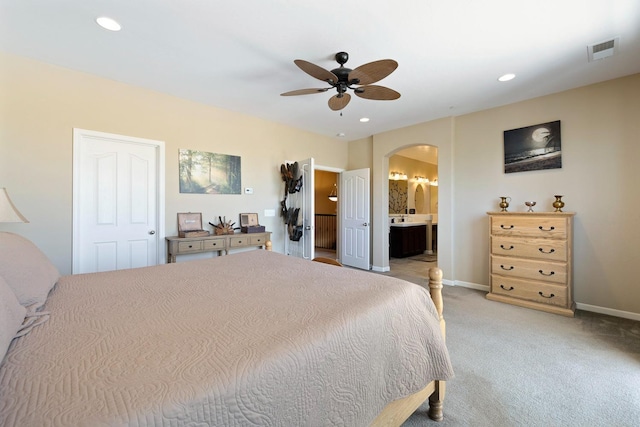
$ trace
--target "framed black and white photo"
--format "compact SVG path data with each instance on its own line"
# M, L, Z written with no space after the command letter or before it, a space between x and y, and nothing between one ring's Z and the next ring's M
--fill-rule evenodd
M560 120L511 130L504 131L504 169L505 173L562 168L562 162Z

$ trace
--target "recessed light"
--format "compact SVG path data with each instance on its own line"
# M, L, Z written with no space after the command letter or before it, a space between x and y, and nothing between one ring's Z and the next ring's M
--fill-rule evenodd
M341 132L335 135L340 138L342 137L345 137L345 133Z
M516 76L516 75L512 73L507 73L509 74L502 75L502 76L498 78L498 81L503 82L509 81L515 78Z
M121 30L121 26L118 22L108 17L106 17L102 16L104 17L99 17L95 20L100 26L108 30L113 31L119 31Z
M371 120L367 117L362 117L364 118L360 118L359 121L365 123L370 121Z

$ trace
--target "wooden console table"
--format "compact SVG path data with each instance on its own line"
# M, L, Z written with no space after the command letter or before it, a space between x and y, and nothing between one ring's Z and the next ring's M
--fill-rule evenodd
M227 235L214 235L199 237L181 238L177 236L166 237L168 248L168 263L175 263L177 255L211 252L218 252L218 255L228 254L230 249L246 247L257 247L270 249L270 240L271 232L265 232L261 233L239 233Z

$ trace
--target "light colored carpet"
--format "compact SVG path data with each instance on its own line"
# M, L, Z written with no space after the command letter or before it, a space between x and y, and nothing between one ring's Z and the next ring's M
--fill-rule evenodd
M444 403L444 422L437 423L426 417L426 404L405 423L404 427L427 426L546 426L640 426L640 322L581 311L577 312L575 319L486 300L484 292L465 288L445 286L443 290L447 325L447 341L456 376L447 385L447 393ZM421 285L425 281L415 280Z

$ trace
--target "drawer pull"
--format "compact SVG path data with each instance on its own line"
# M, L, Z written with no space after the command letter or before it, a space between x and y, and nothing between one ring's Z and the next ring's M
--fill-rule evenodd
M556 228L553 226L552 225L549 229L545 229L541 226L539 226L539 229L542 231L552 231Z
M514 227L514 225L509 225L511 226L506 227L502 224L500 225L501 229L506 229L504 230L513 229Z
M187 246L190 248L193 248L193 246L191 245Z
M514 246L512 245L509 246L509 248L507 248L503 245L502 244L500 245L501 249L507 250L511 250L514 249Z
M556 273L553 271L552 271L549 273L544 273L543 270L539 270L539 273L545 276L552 276Z
M511 286L507 289L504 285L500 285L500 286L503 290L510 291L514 290L514 288L515 287Z
M540 291L539 294L541 297L550 299L551 298L555 297L555 295L553 293L548 296L544 295L543 292Z
M545 251L543 248L539 248L539 251L542 253L547 254L551 254L555 252L555 249L550 249L549 251Z
M510 268L505 268L504 265L500 265L501 269L508 271L512 270L515 268L512 266L508 267Z

